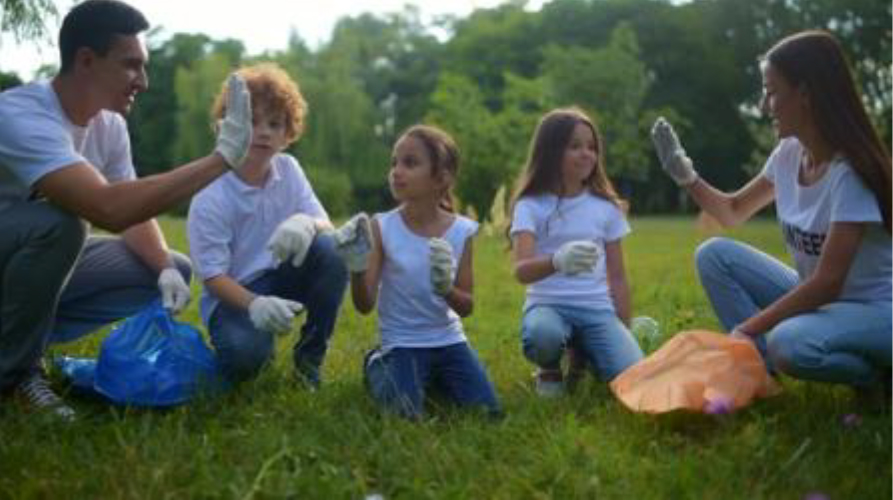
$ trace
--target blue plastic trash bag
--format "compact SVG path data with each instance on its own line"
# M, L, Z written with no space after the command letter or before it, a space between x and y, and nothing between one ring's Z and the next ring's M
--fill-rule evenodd
M91 366L92 360L63 357L55 362L64 374L68 375L77 389L90 387L113 402L127 405L156 407L182 404L202 393L213 393L225 389L225 382L214 354L205 343L199 331L190 325L173 320L169 312L162 307L159 300L118 325L102 343L98 360Z

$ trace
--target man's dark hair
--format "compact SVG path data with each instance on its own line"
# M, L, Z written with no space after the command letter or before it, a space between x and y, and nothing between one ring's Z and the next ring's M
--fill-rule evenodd
M77 50L83 47L89 48L99 56L105 56L111 47L115 37L120 35L127 36L135 35L149 28L149 23L141 12L127 4L116 0L88 0L72 8L64 18L59 35L59 45L61 57L61 65L60 72L65 73L71 69Z

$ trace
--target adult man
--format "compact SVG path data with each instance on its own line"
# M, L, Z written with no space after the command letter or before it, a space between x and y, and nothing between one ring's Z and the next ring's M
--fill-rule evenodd
M163 236L152 217L182 201L244 160L252 135L250 99L242 79L230 80L226 118L222 120L214 153L163 174L136 180L131 158L128 133L122 115L128 112L137 93L147 89L147 51L138 34L149 27L142 13L117 0L89 0L74 7L64 19L59 38L61 69L52 80L32 83L0 94L0 392L15 392L31 405L70 420L75 413L50 390L39 366L47 343L74 339L98 327L131 314L160 294L168 307L177 311L189 301L189 260L168 250ZM88 237L88 223L119 233L122 237Z

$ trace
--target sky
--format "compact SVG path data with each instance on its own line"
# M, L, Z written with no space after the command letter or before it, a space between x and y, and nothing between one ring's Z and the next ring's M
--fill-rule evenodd
M250 56L269 50L285 49L292 28L312 49L327 41L335 24L341 17L358 15L364 12L379 14L401 11L406 4L411 3L419 7L423 20L427 22L439 15L450 14L464 17L476 8L487 8L502 4L504 0L253 0L234 2L215 0L127 0L130 4L142 11L153 27L161 26L165 29L156 41L162 41L174 33L204 33L214 39L234 38L243 41ZM58 64L58 51L54 42L63 16L76 2L72 0L53 0L60 14L58 20L48 20L47 25L53 39L39 40L19 43L9 34L0 35L0 70L14 72L27 81L40 66L46 64ZM527 9L538 10L546 0L528 0Z

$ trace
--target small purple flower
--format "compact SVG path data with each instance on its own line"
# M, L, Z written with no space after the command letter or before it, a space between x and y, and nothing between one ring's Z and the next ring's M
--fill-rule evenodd
M708 414L715 415L723 415L731 413L734 409L734 403L731 398L724 396L717 396L717 397L707 400L704 405L703 411Z
M861 415L854 413L843 415L842 420L842 424L846 427L855 427L860 425L862 421Z
M825 494L821 492L811 492L804 496L803 500L829 500L829 497Z

